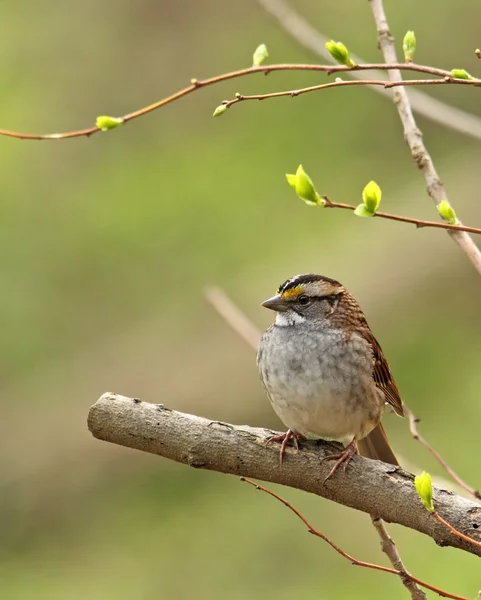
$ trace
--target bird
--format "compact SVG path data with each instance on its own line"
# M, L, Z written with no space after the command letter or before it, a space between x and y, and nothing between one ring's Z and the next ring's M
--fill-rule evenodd
M287 445L291 439L298 450L298 440L309 439L341 442L342 451L327 456L324 460L335 461L326 479L330 478L342 464L344 472L355 454L397 465L398 461L390 446L381 419L386 404L398 415L403 417L403 403L387 361L356 299L339 281L320 275L308 273L296 275L282 283L274 296L264 301L261 306L276 312L275 320L261 338L257 352L257 363L261 380L274 411L287 428L287 432L270 438L268 442L282 442L280 453L281 466Z

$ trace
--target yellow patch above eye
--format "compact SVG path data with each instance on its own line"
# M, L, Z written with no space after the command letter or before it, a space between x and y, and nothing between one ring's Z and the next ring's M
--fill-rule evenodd
M297 296L301 293L302 293L302 286L298 285L300 286L295 286L286 290L286 291L282 293L282 297L285 299L291 299Z

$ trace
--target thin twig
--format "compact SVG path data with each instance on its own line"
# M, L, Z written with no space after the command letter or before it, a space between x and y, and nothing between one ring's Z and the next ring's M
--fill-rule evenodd
M408 578L413 582L434 592L441 596L457 600L469 600L468 598L446 592L426 582L415 577L406 571L391 568L380 565L359 560L344 551L319 530L315 529L303 515L287 501L275 493L260 485L242 476L240 480L249 484L256 489L269 495L280 502L290 510L304 523L307 528L308 532L323 540L327 543L339 554L353 565L363 567L397 575L402 579L404 577Z
M333 59L327 50L325 44L332 39L318 31L285 0L257 0L259 5L276 20L288 35L297 41L300 45L325 61L335 63ZM414 88L409 89L409 98L413 109L419 114L441 125L481 140L481 119L472 114L443 102ZM371 86L372 90L385 97L391 98L391 94L385 89L379 86ZM367 61L350 51L351 59L356 63L362 64ZM354 71L348 75L353 78L362 78L361 73ZM382 79L383 72L378 70L372 74L376 78ZM481 52L477 57L481 58Z
M371 515L371 520L373 525L380 537L382 550L387 556L394 568L401 573L400 577L404 586L407 588L410 593L413 600L427 600L426 595L412 579L407 576L407 570L401 558L394 542L388 532L382 519Z
M459 531L448 522L435 511L430 513L433 517L441 523L452 533L461 539L476 546L481 548L481 542L475 540L471 537L466 535Z
M456 84L481 86L481 81L466 80L462 79L455 79L446 77L442 79L427 79L405 80L401 82L387 82L383 80L338 80L329 83L301 88L263 94L245 95L237 93L235 98L231 100L224 100L222 104L229 108L233 105L244 101L263 100L284 97L296 97L308 93L333 88L349 86L381 86L385 88L389 88L426 85L441 85Z
M457 225L436 221L430 221L420 220L408 217L401 216L383 212L376 212L373 216L406 223L414 224L418 228L430 227L451 230L464 231L476 234L481 234L481 228L477 228L461 225ZM355 210L356 206L348 204L333 202L326 196L322 196L326 203L324 207L327 208L338 208L342 209Z
M238 335L252 347L256 348L261 337L261 333L248 317L234 304L220 288L216 287L209 287L205 289L204 294L209 303L231 327Z
M462 479L457 474L441 456L426 440L419 432L417 426L419 420L407 406L404 406L405 413L408 417L410 430L412 437L424 446L434 457L443 468L452 478L457 484L476 498L481 500L481 493L477 490L468 484Z
M254 66L219 75L203 80L193 79L191 85L175 93L149 105L120 117L123 124L154 111L162 107L202 88L225 81L257 73L267 75L272 72L281 71L313 71L324 72L328 74L356 71L362 71L375 69L384 70L399 69L433 75L442 78L434 81L445 84L459 84L481 86L481 80L475 79L469 80L455 79L449 71L412 63L397 63L396 60L394 64L361 64L350 67L342 65L294 64L280 64L261 66ZM41 134L22 133L0 129L0 135L29 140L53 140L68 139L78 137L88 137L102 130L95 126L89 128L61 133ZM389 85L385 80L376 82L365 82L383 86ZM421 85L430 80L415 80ZM314 86L313 90L305 89L313 92L318 86ZM334 86L339 86L339 83L334 83ZM331 83L328 87L332 87Z
M422 135L417 126L409 99L405 88L401 86L393 90L393 100L404 128L404 136L414 159L425 180L428 193L437 207L443 201L449 202L443 185L434 166L433 162L424 144ZM378 41L386 63L394 64L398 62L393 38L390 32L383 6L382 0L370 0L372 10L378 34ZM481 275L481 252L467 232L458 231L448 231L448 233L460 247L470 260L477 272ZM389 77L392 82L402 82L401 70L389 70Z
M217 287L209 287L204 293L207 300L214 309L235 332L250 346L256 350L261 337L262 333L231 299L227 296L223 290Z

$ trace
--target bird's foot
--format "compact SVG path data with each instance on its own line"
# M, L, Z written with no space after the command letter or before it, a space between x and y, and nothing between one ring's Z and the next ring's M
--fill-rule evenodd
M287 445L292 438L294 446L297 452L299 449L299 445L298 440L305 438L303 436L290 429L288 429L285 433L277 435L271 436L266 442L266 447L273 442L282 442L280 450L280 466L282 467L283 462L283 458Z
M332 477L339 467L342 465L344 474L346 470L349 463L357 452L356 440L354 438L341 452L329 455L323 458L321 462L332 460L336 461L324 481L324 485L328 479Z

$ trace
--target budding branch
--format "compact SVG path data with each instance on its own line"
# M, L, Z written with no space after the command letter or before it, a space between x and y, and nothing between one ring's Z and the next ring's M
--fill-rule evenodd
M192 79L190 85L156 102L120 117L121 123L125 123L154 111L202 88L241 77L259 73L266 75L272 72L281 71L311 71L324 72L328 75L354 71L384 70L382 71L398 70L422 73L436 77L435 79L404 80L402 83L376 80L337 81L321 85L284 92L278 92L261 96L246 96L238 95L235 99L222 103L229 105L245 100L271 98L281 96L294 96L328 87L341 87L347 85L375 85L387 88L402 85L408 85L457 84L475 86L481 86L481 80L476 78L468 79L455 78L450 71L412 63L369 63L356 65L349 67L341 65L295 64L280 64L257 66L253 66L219 75L203 80ZM0 135L27 140L54 140L69 139L79 137L88 137L101 131L100 127L94 126L88 128L60 133L38 134L24 133L0 129Z
M430 227L451 230L464 231L470 233L477 234L481 234L481 229L468 226L451 224L443 222L420 220L413 218L396 215L379 211L377 211L372 216L396 221L414 224L418 228ZM348 204L331 201L327 196L323 196L325 203L322 207L327 208L337 208L355 211L356 206Z

